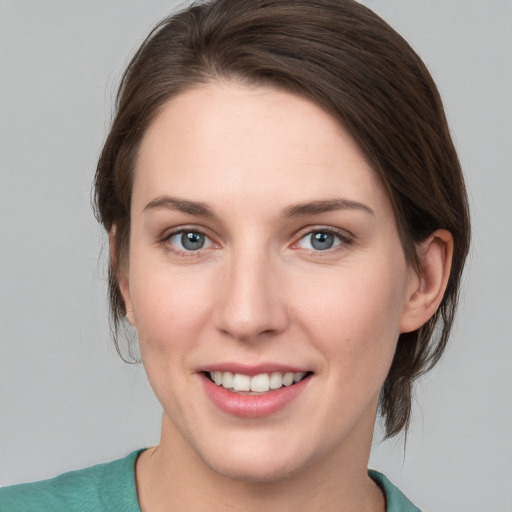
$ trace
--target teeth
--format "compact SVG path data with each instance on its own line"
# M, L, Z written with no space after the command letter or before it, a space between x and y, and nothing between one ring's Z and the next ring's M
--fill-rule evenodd
M216 372L210 372L210 376L214 383L227 389L233 389L234 391L257 392L261 393L287 386L300 382L305 376L307 372L288 372L284 373L278 372L274 372L270 374L265 373L256 375L252 377L242 374L237 373L214 371Z
M240 374L235 374L233 380L233 389L237 391L250 391L251 389L251 379L249 376Z
M270 378L268 374L260 374L251 378L251 383L250 385L251 391L258 392L264 392L269 391L270 387Z
M283 377L283 384L286 386L290 386L293 382L294 378L294 374L291 372L287 372Z
M233 388L233 384L234 378L233 374L230 372L218 372L222 374L221 375L222 382L221 383L223 387L229 389Z
M294 383L296 383L302 380L306 374L305 372L297 372L299 373L294 373L293 379Z
M275 372L271 374L270 379L270 389L278 389L283 386L283 378L281 373L279 372Z

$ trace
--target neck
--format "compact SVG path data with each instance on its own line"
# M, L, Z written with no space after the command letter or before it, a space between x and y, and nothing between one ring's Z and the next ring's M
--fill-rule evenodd
M349 436L344 444L318 460L311 461L300 470L273 480L257 481L236 479L219 473L205 463L182 437L169 419L164 415L161 441L159 445L142 453L137 462L136 471L137 489L142 512L161 512L175 510L198 510L211 509L219 512L237 510L251 511L272 510L300 512L305 511L384 512L386 507L383 493L367 475L367 467L373 427L362 436L360 428Z

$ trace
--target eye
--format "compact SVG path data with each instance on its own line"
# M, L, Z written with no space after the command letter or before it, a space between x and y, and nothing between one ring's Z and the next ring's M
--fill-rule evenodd
M200 232L191 230L182 230L171 234L168 238L168 243L179 251L187 252L196 251L212 246L212 241L204 234Z
M340 245L343 241L347 241L340 235L328 230L316 230L308 233L301 238L297 244L301 248L316 251L326 251Z

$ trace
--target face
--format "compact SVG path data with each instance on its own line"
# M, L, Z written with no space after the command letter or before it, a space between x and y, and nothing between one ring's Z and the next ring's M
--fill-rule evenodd
M407 299L418 282L404 259L391 206L382 186L351 137L326 112L302 97L270 88L252 88L226 83L204 85L170 100L147 131L137 162L132 200L129 263L121 282L129 319L137 331L144 365L152 386L164 410L163 437L181 445L182 451L216 472L233 478L270 481L351 454L356 457L369 448L379 393L390 366L399 334L407 320Z

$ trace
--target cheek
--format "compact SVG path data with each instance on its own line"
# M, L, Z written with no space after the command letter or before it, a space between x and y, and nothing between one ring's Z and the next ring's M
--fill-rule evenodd
M149 267L152 271L132 272L130 291L137 332L142 353L151 351L180 353L180 349L197 343L197 335L209 318L209 284L204 273L199 268L192 280L190 273L175 271L171 272L167 266L154 264Z
M350 378L357 376L375 374L385 378L393 357L399 334L400 320L404 304L405 290L405 270L401 272L393 271L391 266L381 265L372 265L358 271L353 268L343 276L341 271L337 279L332 279L326 283L318 282L306 292L302 294L302 305L304 325L321 351L325 354L331 368L342 368L340 374Z
M132 273L131 292L135 322L140 351L146 374L156 396L166 411L173 411L173 417L178 424L184 416L183 403L177 398L182 393L190 371L187 361L190 353L194 353L202 338L205 323L209 317L207 295L205 287L196 286L197 281L186 278L178 272L169 273L169 270L155 265L151 272Z

